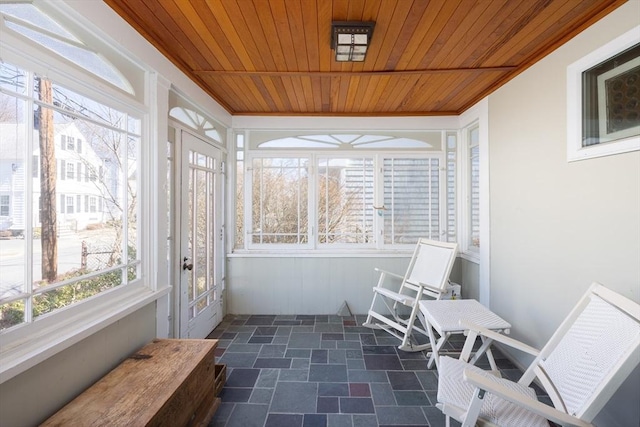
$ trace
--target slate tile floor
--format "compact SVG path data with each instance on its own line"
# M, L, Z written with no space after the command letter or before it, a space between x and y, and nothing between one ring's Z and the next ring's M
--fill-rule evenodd
M215 427L322 427L445 426L444 417L435 406L437 391L437 373L435 369L427 370L426 352L408 353L397 349L398 340L385 332L362 327L365 316L299 315L284 316L264 315L229 315L208 337L220 340L217 350L218 362L227 365L227 380L220 396L223 402L209 425ZM495 350L494 356L503 376L517 379L521 373L515 366ZM464 337L459 335L450 338L449 350L461 349ZM454 426L459 424L452 420Z

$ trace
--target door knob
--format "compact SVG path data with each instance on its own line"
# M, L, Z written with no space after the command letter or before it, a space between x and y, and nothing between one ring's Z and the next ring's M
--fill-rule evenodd
M188 262L189 260L189 258L188 257L184 257L182 266L183 270L190 270L190 272L193 268L193 263Z

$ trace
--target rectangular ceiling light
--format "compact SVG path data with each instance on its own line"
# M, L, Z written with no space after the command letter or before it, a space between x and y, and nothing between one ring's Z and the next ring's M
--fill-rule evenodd
M332 24L332 47L335 51L335 59L339 62L360 62L364 61L372 35L375 24L375 22L341 21L334 21Z

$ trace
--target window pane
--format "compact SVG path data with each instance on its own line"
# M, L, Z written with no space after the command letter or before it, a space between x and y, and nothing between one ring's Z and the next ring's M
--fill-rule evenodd
M419 238L423 237L440 240L439 187L439 160L435 158L430 159L420 158L385 158L384 164L384 244L409 244L416 243Z
M252 203L252 227L251 234L253 243L268 243L301 244L308 243L308 158L257 158L253 160L252 182L253 186Z
M0 240L0 299L15 298L25 291L25 265L28 260L25 251L25 240L18 238L24 235L27 219L25 185L27 166L27 157L32 163L32 156L25 157L27 144L25 128L26 103L13 96L0 93L0 237L4 240ZM0 330L25 322L23 299L0 305ZM6 69L3 63L0 67L0 85L4 87L7 82L5 73ZM18 72L20 78L15 73L10 79L14 84L24 76Z
M7 241L0 251L11 246L13 261L3 266L0 282L0 297L10 298L22 293L34 295L32 300L15 301L1 308L12 313L25 307L24 301L31 302L32 312L22 316L25 320L81 300L101 291L137 277L136 269L127 268L126 263L137 259L137 154L140 144L139 137L120 132L122 120L137 121L92 100L75 94L76 106L83 106L83 116L101 116L108 122L104 125L67 114L64 108L67 93L46 79L35 77L34 82L35 103L30 103L34 117L34 131L26 132L25 114L27 102L3 94L1 98L0 119L1 157L0 168L0 176L10 177L5 192L4 184L0 185L0 234L21 234L31 228L33 252L26 257L24 241ZM27 195L25 183L27 167L34 169L30 174L32 193ZM104 171L99 180L95 175L96 170ZM107 268L111 273L93 275ZM26 217L30 200L31 218ZM30 282L24 275L28 270Z
M236 137L236 219L235 242L235 248L244 248L244 218L245 220L244 198L244 135L239 133Z
M478 250L480 243L479 239L480 219L480 208L479 203L480 199L479 184L479 146L475 145L470 148L470 213L470 230L469 249L474 250ZM477 134L477 127L472 133L475 131Z
M7 27L28 38L103 79L131 93L129 85L117 71L100 55L83 46L79 40L48 16L43 13L36 7L27 3L17 4L0 4L0 12L7 17L5 23ZM54 37L48 34L53 33Z
M331 158L319 157L318 164L318 240L320 244L331 243L373 243L373 218L374 174L372 158Z
M457 150L457 138L455 134L447 134L447 181L446 185L447 191L446 199L447 203L447 241L456 243L457 239L457 230L456 209L457 205L456 201L457 193L456 170L457 160L456 156Z

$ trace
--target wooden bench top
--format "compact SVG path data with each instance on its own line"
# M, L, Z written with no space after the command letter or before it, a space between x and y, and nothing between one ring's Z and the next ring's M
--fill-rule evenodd
M193 421L194 415L201 405L213 404L215 372L215 351L217 340L201 340L157 339L150 343L122 362L122 363L46 421L42 426L146 426L167 425L174 426L187 425Z

